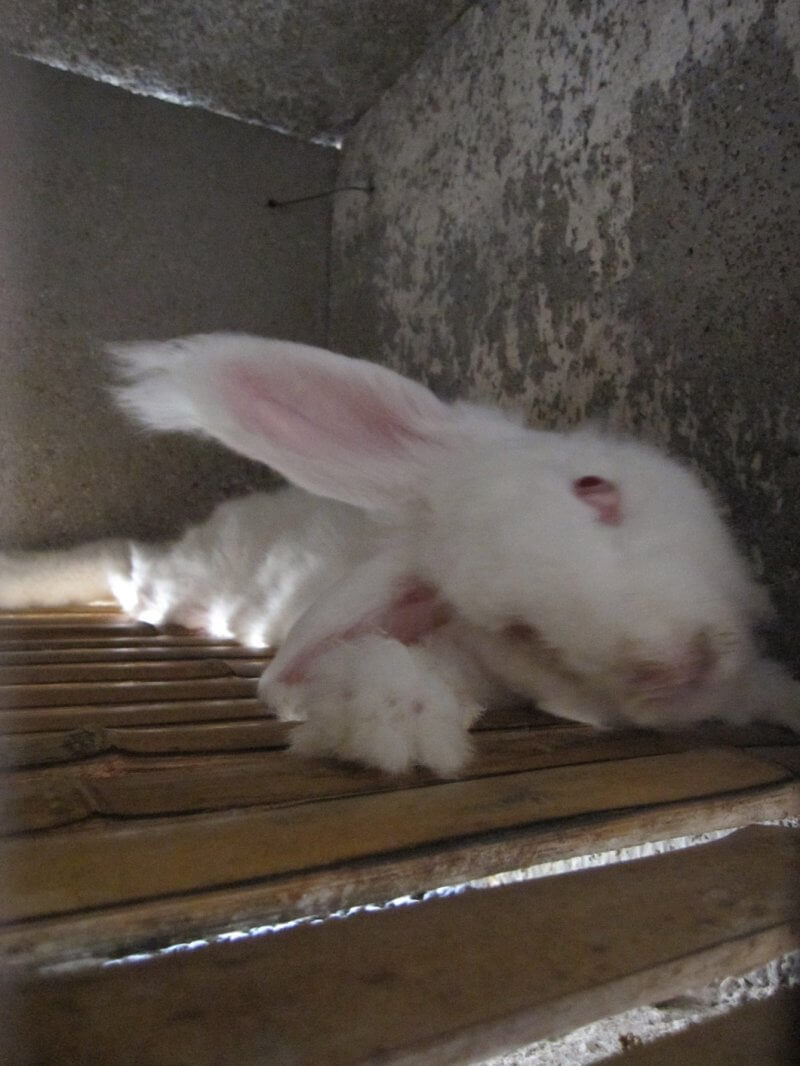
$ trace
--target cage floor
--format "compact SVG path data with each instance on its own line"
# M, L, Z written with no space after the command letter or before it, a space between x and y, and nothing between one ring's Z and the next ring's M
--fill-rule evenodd
M531 711L487 715L474 731L474 758L461 778L444 781L421 771L398 777L330 760L298 758L286 749L291 726L271 718L255 699L255 684L267 656L183 632L162 632L104 610L0 615L0 712L4 803L0 857L0 959L38 1008L75 1018L74 1011L113 1010L114 990L131 968L98 969L104 960L157 954L161 949L387 901L542 863L657 840L784 819L800 813L798 738L781 728L709 725L684 733L604 733ZM301 927L268 939L281 958L243 981L265 981L274 997L293 994L298 1008L312 1013L297 967L342 985L333 970L347 958L354 999L414 989L414 975L464 960L512 1004L520 981L518 951L528 920L537 924L529 970L562 949L574 962L547 975L550 1029L581 1023L609 1005L608 986L630 991L610 997L616 1010L633 1004L637 974L693 957L706 959L695 976L710 980L726 959L743 971L795 946L786 917L795 904L797 878L780 878L797 858L797 831L755 827L711 845L627 864L381 911L381 935L363 933L358 919ZM190 967L169 982L211 978L217 944L193 963L194 954L157 959L159 967ZM73 981L101 982L66 1012L51 984L67 972ZM743 900L729 922L701 913L706 906L731 909L714 885L734 884ZM582 919L603 941L596 950L573 942ZM431 1034L415 1030L421 1004L400 1011L421 1047ZM613 948L613 928L631 930L640 947ZM319 1048L297 1062L356 1062L358 1058L320 1056ZM244 949L265 965L264 940L250 939ZM597 1002L588 1015L575 1001L592 988ZM483 1021L504 1011L484 993ZM662 954L648 957L647 936L660 936ZM762 900L767 869L778 871L776 882ZM658 885L672 885L667 899L657 905ZM378 1046L363 1034L363 1060ZM447 1031L472 1030L461 1015ZM548 1031L540 1020L519 1036ZM531 1020L530 989L520 999ZM452 1008L438 992L440 1014ZM387 950L400 970L386 969ZM88 962L91 976L74 976Z

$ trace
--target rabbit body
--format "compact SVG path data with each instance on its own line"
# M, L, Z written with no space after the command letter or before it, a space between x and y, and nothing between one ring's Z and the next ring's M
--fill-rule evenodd
M201 630L221 638L233 638L251 647L280 645L298 618L325 590L356 565L376 533L366 514L351 506L317 498L289 486L270 493L260 492L221 503L204 523L190 528L180 540L162 547L131 542L129 571L114 578L110 591L129 615L155 625L170 623Z
M189 528L180 539L162 544L119 539L96 541L65 550L0 553L0 609L56 606L114 599L130 617L155 625L176 624L255 647L280 645L298 618L322 592L356 565L377 537L377 527L362 510L287 487L271 492L258 492L219 504L206 521Z
M296 344L223 333L115 349L125 381L117 399L153 429L202 432L277 469L298 486L227 502L177 542L163 547L113 540L95 546L96 567L91 571L92 546L55 553L7 555L0 560L0 606L80 596L80 574L94 596L104 584L130 615L151 622L173 621L250 643L282 645L258 685L261 698L283 717L298 719L291 743L304 753L334 755L401 773L417 763L445 775L457 773L469 757L468 729L486 706L533 699L544 711L599 726L673 727L713 716L738 723L762 718L800 728L800 687L781 666L758 655L752 627L770 611L766 595L752 578L707 493L690 471L643 444L583 430L564 434L530 430L497 412L467 404L444 405L426 389L382 367Z

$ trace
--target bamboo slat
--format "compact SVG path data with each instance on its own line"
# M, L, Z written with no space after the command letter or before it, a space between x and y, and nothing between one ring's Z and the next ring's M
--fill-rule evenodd
M97 604L76 606L64 608L35 608L0 609L0 622L14 624L58 624L65 621L74 623L81 621L93 623L113 623L121 621L125 618L118 607L112 604Z
M73 728L84 729L114 725L126 726L213 721L246 717L261 717L264 713L264 706L251 696L237 699L190 699L151 703L77 706L32 708L18 711L0 711L0 734L29 733Z
M195 721L172 725L104 726L88 724L81 728L33 732L7 733L0 743L0 767L32 767L77 762L108 752L147 755L267 750L285 746L292 727L267 716L266 709L255 701L244 701L253 717L213 721ZM663 736L655 733L604 734L583 726L550 725L521 730L508 727L492 728L488 719L474 737L475 756L466 769L466 776L480 776L485 774L688 750L721 739L717 732L711 735L702 730ZM800 764L800 747L773 727L736 733L741 746L792 769ZM774 744L775 739L786 740L784 745Z
M111 620L88 621L79 617L74 619L67 617L64 621L53 622L48 619L40 620L32 618L16 622L0 622L0 644L12 641L46 641L64 639L106 639L110 637L136 637L153 638L158 632L154 627L144 623L125 621L118 618Z
M140 755L157 755L224 752L247 750L263 751L286 746L291 725L266 716L263 706L254 702L255 717L227 721L193 722L187 725L140 727L111 727L106 732L110 750Z
M230 676L235 673L223 659L195 659L191 660L120 662L92 662L72 664L51 664L9 665L3 666L0 676L2 687L19 686L27 690L35 686L81 682L122 681L126 682L193 679ZM26 706L15 701L15 706Z
M61 775L49 777L21 773L17 774L5 794L0 825L5 833L49 829L81 822L91 817L97 804L78 778Z
M396 777L369 770L343 766L330 760L303 760L283 754L292 726L267 719L243 724L260 728L258 733L237 723L214 723L198 730L198 726L123 730L113 728L96 732L91 758L73 758L73 764L20 771L9 778L4 830L8 833L67 824L100 815L124 818L197 812L260 805L283 804L419 787L437 782L431 774L420 771ZM580 742L581 727L573 745L548 745L547 730L487 732L476 735L474 757L459 777L464 780L525 771L676 753L687 749L675 743L681 738L645 734L613 740L597 732ZM220 736L226 730L236 730L229 752L220 749ZM80 805L56 798L76 793L84 797ZM133 745L138 757L121 754ZM261 745L259 752L250 750L257 736ZM41 796L49 796L47 809L43 809ZM182 754L176 746L183 743L189 749ZM243 741L248 751L236 754Z
M166 754L267 749L285 745L292 728L267 716L267 710L254 700L237 702L249 716L217 721L192 720L176 724L148 725L149 713L141 707L122 709L127 714L131 709L144 718L144 724L125 726L121 721L119 705L108 710L107 725L97 724L97 717L78 728L7 733L0 743L0 766L28 767L76 761L110 751L134 754ZM504 723L495 729L488 718L474 735L475 756L465 771L468 776L645 755L665 754L720 743L720 734L695 731L664 735L643 732L608 734L577 725L542 725L525 729L514 729ZM776 739L786 740L779 730L768 728L736 735L741 747L760 745L754 752L783 763L791 762L797 746L775 744ZM26 712L20 728L30 721L30 712ZM786 752L784 759L774 753Z
M265 663L271 658L272 653L265 651L260 654L253 649L237 646L229 642L217 643L205 642L198 640L191 644L174 640L165 644L151 641L133 642L110 640L106 641L89 641L72 646L56 648L49 644L45 647L39 642L25 642L32 646L27 650L3 650L0 645L0 680L3 675L3 667L44 664L73 663L158 661L197 659L222 659L235 661L239 659L253 661L257 658Z
M118 681L74 682L0 686L0 702L17 709L51 707L61 708L85 704L123 704L165 701L197 700L246 697L255 695L256 683L254 679L227 676L222 678L212 678L166 681Z
M192 756L171 759L121 760L118 773L98 773L92 782L99 813L122 817L186 813L258 805L291 804L363 794L414 789L439 784L430 773L416 772L395 778L377 771L358 767L345 767L328 760L298 760L281 752L236 755ZM500 747L481 737L486 750L480 751L459 779L465 781L563 767L564 749L557 755L528 750L529 736L504 736ZM583 759L566 762L574 772L592 762L607 764L600 753L586 752ZM787 776L782 770L757 781L759 785L785 780ZM754 787L749 778L737 780L736 789ZM713 755L705 764L713 767ZM701 788L694 795L708 794ZM620 777L625 771L615 770Z
M774 761L793 771L796 775L800 775L800 744L794 744L765 746L754 748L754 754L762 758Z
M71 629L60 629L56 635L36 636L34 631L30 630L28 636L3 637L0 641L0 653L25 651L38 652L44 647L55 650L85 649L102 645L108 648L134 647L145 648L169 648L208 647L208 637L183 632L151 631L142 635L125 635L113 626L107 631L92 629L82 636L77 627ZM223 645L235 648L236 644L232 641L216 641L216 645ZM248 654L253 655L253 649L245 649Z
M259 678L264 671L267 665L263 659L231 659L225 662L228 668L233 674L241 677L254 678Z
M241 942L96 972L21 981L5 990L6 1063L78 1063L125 1066L259 1062L271 1066L355 1066L359 1064L459 1064L561 1032L633 1006L662 999L726 973L743 972L799 944L796 919L800 898L798 832L774 828L751 828L717 843L629 863L330 921Z
M0 739L0 769L4 769L57 764L93 756L107 749L107 742L101 729L65 729L63 730L37 733L7 734Z
M437 844L233 885L17 922L0 926L0 957L8 969L28 971L42 966L137 953L145 944L150 949L302 917L318 916L407 896L417 897L427 891L541 863L673 837L733 829L756 822L800 817L800 800L795 781L737 793L686 801L521 826L500 832L457 838Z
M234 718L229 721L193 722L176 726L105 727L9 734L0 743L0 766L23 768L81 761L108 752L151 755L169 755L198 752L212 753L245 750L267 750L286 745L289 726L267 716L255 701L244 701L253 708L254 718Z
M102 704L51 706L13 710L0 710L0 735L71 729L92 729L101 726L142 726L197 722L246 717L262 717L267 709L252 696L244 699L211 699L179 700L122 704ZM536 722L536 718L522 710L515 715L489 716L479 724L478 729L524 727L528 721ZM542 716L541 721L551 725L552 718ZM255 683L251 682L250 692L255 693ZM774 737L769 736L770 743L774 743Z
M119 826L90 826L86 830L13 837L0 841L0 868L9 871L8 893L0 903L0 920L9 921L215 887L392 853L554 820L729 794L733 804L737 793L786 781L787 771L735 751L705 751L540 770L292 806L193 816Z

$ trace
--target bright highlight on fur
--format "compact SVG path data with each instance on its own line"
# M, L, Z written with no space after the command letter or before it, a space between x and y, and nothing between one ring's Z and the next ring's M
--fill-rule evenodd
M487 705L531 700L553 714L603 727L622 724L671 728L713 716L737 723L761 718L800 728L800 687L778 664L759 657L752 626L769 611L766 594L754 583L706 492L690 472L645 445L585 431L562 434L528 430L495 411L467 404L445 405L422 386L380 366L301 345L227 333L114 348L123 383L116 396L128 411L151 428L203 433L278 470L297 486L226 503L168 547L113 540L62 552L0 556L0 606L50 605L112 594L133 618L182 624L280 650L259 683L260 696L283 717L301 720L293 735L294 748L309 755L334 755L401 773L416 764L450 776L469 758L468 729Z

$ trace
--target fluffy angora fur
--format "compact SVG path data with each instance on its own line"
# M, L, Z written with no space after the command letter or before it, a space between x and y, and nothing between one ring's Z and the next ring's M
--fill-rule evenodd
M112 593L132 616L153 622L175 621L250 643L282 645L260 682L261 698L283 716L301 719L291 741L300 752L338 755L399 772L416 763L447 775L458 771L469 756L468 728L487 705L530 699L556 715L597 725L674 726L709 717L800 724L800 687L776 664L758 656L752 625L769 610L765 594L754 584L706 492L688 471L645 445L584 431L565 434L530 431L497 412L466 404L445 405L423 387L385 368L301 345L223 333L114 349L124 380L117 399L141 421L155 429L201 432L278 470L297 486L222 504L205 523L166 548L114 540L59 553L6 555L0 569L0 605L13 606L67 602Z

